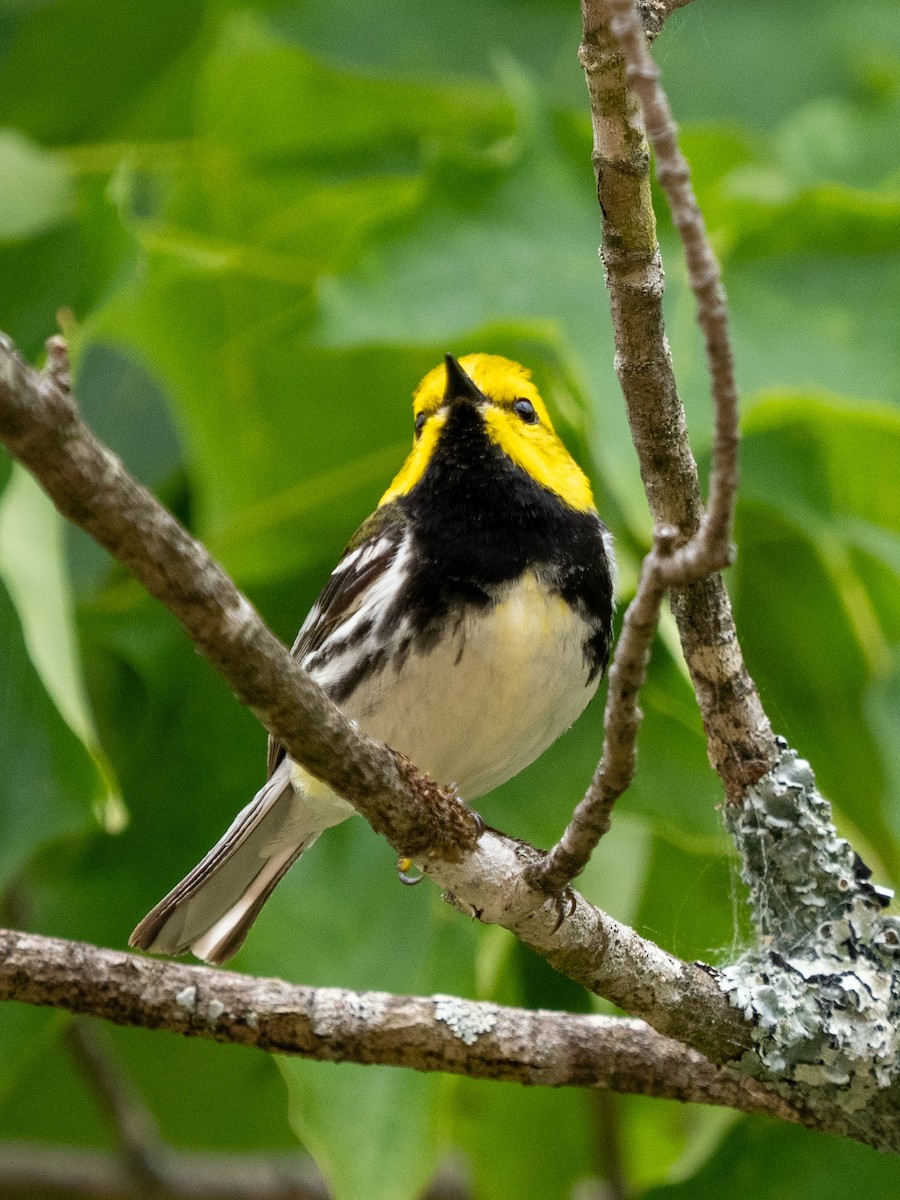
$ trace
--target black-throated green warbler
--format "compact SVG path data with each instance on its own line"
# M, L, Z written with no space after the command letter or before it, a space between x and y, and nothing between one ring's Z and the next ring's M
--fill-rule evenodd
M455 783L464 799L474 800L510 778L534 760L579 716L599 685L610 651L614 561L609 536L596 511L589 483L553 430L547 411L526 369L502 357L474 353L457 361L451 356L426 376L414 395L415 437L413 449L376 509L352 540L298 634L293 652L313 677L363 730L395 747L441 784ZM236 951L272 890L299 855L327 828L346 819L355 810L287 757L270 738L267 782L205 858L134 930L132 944L157 953L192 952L210 962L222 962Z

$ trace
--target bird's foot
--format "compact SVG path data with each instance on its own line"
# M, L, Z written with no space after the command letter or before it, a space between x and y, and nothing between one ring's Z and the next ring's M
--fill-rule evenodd
M577 906L577 895L570 886L566 886L551 899L553 903L557 918L551 933L555 934L561 927L565 920L573 915Z

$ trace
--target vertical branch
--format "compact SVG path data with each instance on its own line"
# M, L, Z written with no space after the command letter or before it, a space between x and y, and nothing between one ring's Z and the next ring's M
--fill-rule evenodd
M728 559L738 481L738 398L729 330L727 301L721 282L721 271L707 234L705 222L692 188L689 166L678 145L677 130L665 92L659 84L660 71L650 54L640 14L632 0L605 0L611 29L626 60L625 80L640 100L648 136L657 159L657 176L665 193L684 251L690 284L697 301L697 320L704 334L714 408L715 429L709 501L691 557L705 574L710 556ZM669 564L673 575L681 573L685 564Z
M639 97L627 86L624 56L609 25L609 9L604 0L581 0L585 35L579 52L590 94L594 139L593 158L603 225L603 254L616 342L616 365L651 512L657 524L674 525L683 544L699 529L703 516L696 465L688 440L684 412L676 387L662 314L664 279L650 194L649 155ZM779 757L775 739L738 645L729 598L719 575L674 589L672 605L705 727L710 760L723 781L729 800L739 802L745 788L766 773ZM715 501L714 512L724 512L726 495ZM727 460L727 434L722 440ZM712 527L722 528L719 516Z
M659 83L659 70L650 55L640 13L633 0L605 0L609 30L625 57L625 80L639 100L657 158L657 169L683 243L691 286L697 299L697 316L705 338L715 413L715 439L709 509L694 526L691 536L676 549L679 531L672 526L657 527L653 548L643 563L636 595L627 611L611 667L605 712L603 753L590 787L577 808L559 844L527 875L530 881L556 895L584 868L599 841L609 829L613 804L631 783L635 768L637 736L642 718L637 698L645 676L662 600L668 587L688 584L710 576L732 561L731 537L738 480L738 402L728 324L728 311L719 268L691 184L689 167L680 150L668 101ZM700 507L697 479L664 339L656 376L668 387L665 401L681 415L675 447L693 485L687 492L693 522ZM626 89L624 100L629 132L637 139L640 127L631 91ZM635 240L655 245L653 220L636 221ZM625 192L635 187L636 178L626 172L616 179ZM650 205L645 177L636 200Z
M595 1164L598 1175L605 1180L604 1200L628 1200L629 1190L625 1167L621 1106L617 1097L610 1093L591 1091L585 1097L589 1106Z

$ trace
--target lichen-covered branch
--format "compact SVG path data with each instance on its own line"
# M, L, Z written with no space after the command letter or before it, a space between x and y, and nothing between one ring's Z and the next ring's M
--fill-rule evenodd
M420 997L306 987L209 968L159 961L70 941L0 930L0 997L97 1016L118 1024L154 1029L328 1061L392 1065L544 1086L587 1086L722 1105L800 1120L801 1113L754 1081L745 1080L636 1020L514 1009L447 996Z
M726 819L738 848L756 919L758 944L725 973L724 986L753 1025L754 1050L741 1058L741 1067L816 1110L824 1127L887 1149L900 1149L900 921L881 912L887 897L869 883L867 869L834 829L829 805L817 791L810 767L775 739L742 661L725 589L717 576L678 590L673 605L705 724L710 755L727 788ZM676 585L715 562L726 563L737 483L737 404L724 295L673 123L633 0L583 0L585 38L581 51L592 99L598 190L604 222L604 249L617 343L617 363L651 509L657 519L681 520L682 546L657 567L658 577ZM684 246L709 362L716 420L709 508L704 512L663 328L661 306L663 279L648 185L649 158L635 95L639 97L663 186ZM557 882L585 860L591 843L605 832L616 791L603 781L608 757L633 768L628 738L635 735L639 716L635 701L624 748L610 741L607 708L607 734L598 775L561 843L547 860ZM656 549L645 564L635 601L655 622L647 571ZM631 683L639 685L645 665L631 653ZM631 636L628 612L623 637Z
M776 769L749 789L743 805L725 813L742 858L742 875L749 889L759 942L723 973L725 988L754 1024L754 1051L744 1056L741 1069L755 1076L778 1080L780 1089L802 1099L811 1108L830 1109L830 1128L853 1137L864 1126L873 1145L900 1150L900 1115L897 1092L900 1081L900 917L883 912L893 893L870 882L870 872L846 840L837 835L827 801L818 792L810 765L784 746Z

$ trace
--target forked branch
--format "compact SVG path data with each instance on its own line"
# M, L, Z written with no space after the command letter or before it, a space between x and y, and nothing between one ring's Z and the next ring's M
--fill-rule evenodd
M713 386L723 390L717 408L716 454L721 465L719 480L711 490L710 518L698 546L712 533L720 548L727 544L736 475L734 468L736 416L727 343L723 341L725 315L718 302L718 279L697 239L696 208L674 150L668 106L660 113L656 67L647 66L648 53L629 0L581 0L584 32L580 53L590 96L594 141L593 157L603 229L602 255L607 278L616 344L616 365L650 510L656 524L676 527L682 544L699 530L703 517L698 478L665 334L662 307L664 280L650 190L650 159L640 99L626 81L626 56L610 26L611 17L622 19L635 88L643 88L651 102L653 134L662 138L657 160L675 194L675 221L688 231L689 264L705 299L700 303L712 325ZM671 601L705 728L710 761L722 779L729 802L739 803L746 789L774 766L779 753L772 730L741 656L729 600L720 576L715 573L687 586L673 584Z
M597 0L597 18L608 26L625 62L625 81L639 98L649 139L656 156L657 174L666 196L684 248L690 284L697 300L697 319L704 333L711 383L715 425L709 506L693 530L681 531L667 524L656 528L653 547L642 566L636 594L626 613L612 662L605 710L603 755L588 790L559 842L530 876L530 881L555 894L583 870L597 844L610 827L612 806L633 780L636 758L636 742L642 716L637 699L645 677L662 601L668 588L685 586L718 572L733 560L731 540L738 481L738 405L726 301L719 266L691 185L689 167L678 145L677 130L648 45L641 14L634 0ZM685 440L679 456L686 462L692 461L682 412L677 435ZM582 55L586 71L591 60L586 24L586 43ZM665 361L665 345L652 349Z

